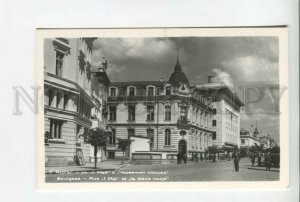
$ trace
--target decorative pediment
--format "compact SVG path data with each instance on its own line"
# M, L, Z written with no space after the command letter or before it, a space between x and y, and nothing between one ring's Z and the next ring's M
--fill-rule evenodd
M71 48L68 44L63 42L62 40L55 39L51 42L53 43L54 50L57 51L64 53L66 55L70 54L70 50Z

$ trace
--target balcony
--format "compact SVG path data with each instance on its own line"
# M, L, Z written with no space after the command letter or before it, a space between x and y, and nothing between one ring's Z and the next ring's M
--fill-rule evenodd
M189 120L186 118L179 118L177 121L177 128L180 129L186 130L190 129L191 125Z

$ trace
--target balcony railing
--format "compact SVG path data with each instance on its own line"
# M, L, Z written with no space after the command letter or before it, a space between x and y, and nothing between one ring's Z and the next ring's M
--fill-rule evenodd
M183 129L188 130L189 129L191 125L189 120L186 118L179 118L177 121L177 125L178 129Z

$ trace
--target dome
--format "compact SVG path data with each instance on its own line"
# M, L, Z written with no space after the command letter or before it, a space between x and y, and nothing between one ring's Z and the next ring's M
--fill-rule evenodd
M178 56L177 58L177 62L175 66L174 71L171 75L169 79L169 82L175 85L179 85L180 83L189 84L188 78L187 77L183 71L182 72L181 66L179 62Z

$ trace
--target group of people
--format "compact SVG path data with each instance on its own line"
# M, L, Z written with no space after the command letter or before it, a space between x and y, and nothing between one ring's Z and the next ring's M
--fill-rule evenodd
M187 158L188 158L186 153L183 154L179 152L176 156L177 156L177 164L181 164L183 160L184 164L188 163L187 162ZM200 160L202 162L206 159L207 161L206 157L207 156L202 154L198 155L197 153L193 153L195 154L192 154L192 161L198 162ZM210 158L209 160L211 160Z
M183 160L184 164L188 163L187 162L187 155L185 152L184 154L179 152L177 155L177 164L181 164Z
M249 157L251 160L252 166L254 166L256 157L257 157L258 161L258 166L261 166L262 162L262 158L264 158L264 163L267 171L269 171L271 168L271 153L269 152L264 154L260 153L256 154L257 153L251 153ZM236 151L233 151L232 156L235 171L237 172L239 171L239 167L240 155L238 150L234 150ZM183 160L184 164L188 163L187 162L187 154L185 153L178 153L177 156L177 164L181 164ZM196 154L193 155L193 161L194 159L197 163L198 161L198 155ZM200 158L200 160L203 161L203 157L201 153Z
M255 164L256 157L257 157L258 165L259 166L261 166L262 162L262 158L264 158L264 163L267 171L269 171L271 168L271 154L272 153L268 152L264 154L262 153L251 153L249 157L250 157L252 166L256 165Z

